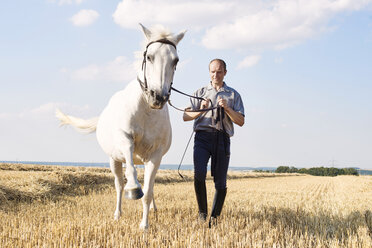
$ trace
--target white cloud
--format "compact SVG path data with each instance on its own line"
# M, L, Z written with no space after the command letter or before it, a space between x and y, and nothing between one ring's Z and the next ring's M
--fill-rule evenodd
M74 25L80 27L88 26L92 24L96 21L99 16L99 14L97 11L93 10L90 10L85 9L81 10L76 14L70 18L70 20L73 24Z
M63 105L64 104L54 102L50 102L50 103L43 104L39 106L28 111L26 112L36 115L40 115L48 113L51 113L53 111L59 106Z
M59 3L59 5L70 4L74 4L74 3L78 5L85 1L86 0L60 0Z
M251 67L257 64L261 58L261 56L257 55L251 55L246 57L238 64L237 69L239 69Z
M183 59L179 62L177 66L177 70L178 70L182 69L181 70L189 64L192 63L192 58L187 58L189 59Z
M58 1L58 5L69 5L74 4L79 5L87 0L47 0L47 2L52 3L57 3Z
M159 23L172 28L195 30L203 34L201 44L210 49L236 49L240 50L261 49L282 49L299 43L332 29L329 25L329 21L336 15L347 12L357 11L370 5L372 0L271 0L263 1L229 0L191 0L186 2L179 0L156 0L152 1L138 0L123 0L118 5L113 17L116 23L125 28L138 28L138 23L151 24Z
M282 49L293 45L315 36L330 29L328 25L329 20L337 14L348 11L354 11L366 6L372 0L338 0L334 1L330 0L314 0L312 1L302 0L297 1L281 0L273 3L269 8L264 8L253 14L241 16L237 16L234 22L215 26L207 30L202 40L203 45L211 49L246 48L251 48L255 49L259 48Z
M99 75L102 73L102 68L97 65L92 64L76 70L72 73L72 78L79 80L85 80L89 81L94 80L98 80Z
M114 60L102 65L91 64L76 70L71 73L71 77L76 80L91 81L101 81L108 82L106 81L117 82L121 82L130 80L134 78L136 74L134 63L130 61L124 56L117 56ZM62 71L69 72L64 67Z
M216 1L206 0L202 1L198 0L183 1L179 0L156 0L152 1L138 0L124 0L119 3L116 10L113 15L114 21L121 26L125 28L138 28L138 23L142 23L145 25L150 23L153 24L159 23L172 28L187 29L200 29L229 19L234 11L235 3L237 1L222 1L214 0Z
M8 120L12 118L13 116L13 114L9 113L5 113L7 112L3 113L0 113L0 120Z
M283 63L283 58L282 57L278 57L274 59L274 61L276 64L280 64Z
M89 105L79 106L66 103L58 102L49 102L36 107L30 109L26 109L20 112L6 113L0 113L0 120L4 120L7 121L11 120L34 119L54 119L55 117L55 110L58 108L62 109L68 112L79 113L83 113L90 110L90 106Z

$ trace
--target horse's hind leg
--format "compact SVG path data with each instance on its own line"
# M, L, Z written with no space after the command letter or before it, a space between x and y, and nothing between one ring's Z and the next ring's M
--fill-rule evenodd
M155 203L154 196L153 197L152 201L150 205L150 209L152 209L156 212L157 211L157 207Z
M122 190L123 192L124 181L123 174L122 163L114 160L111 157L110 160L110 168L115 178L115 185L117 196L117 201L116 208L114 216L115 220L117 220L120 218L121 212Z

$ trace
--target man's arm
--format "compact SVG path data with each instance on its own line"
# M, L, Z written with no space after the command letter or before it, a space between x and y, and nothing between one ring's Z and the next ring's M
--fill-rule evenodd
M183 120L186 121L190 121L195 119L199 117L203 112L204 111L198 112L188 112L186 111L191 109L192 108L188 108L186 109L185 110L183 116ZM209 101L207 101L203 100L201 104L201 105L200 109L204 109L209 107Z
M240 126L243 126L244 124L245 118L243 117L245 116L240 113L235 111L227 105L227 101L224 99L220 98L218 101L218 105L224 108L226 113L234 123Z
M240 113L235 111L231 108L226 109L225 107L225 113L227 113L227 114L234 123L240 126L243 126L245 121L245 120L244 116Z
M185 110L183 116L183 120L186 121L190 121L195 119L200 116L202 112L188 112L186 111L191 109L192 108L188 108L186 109Z

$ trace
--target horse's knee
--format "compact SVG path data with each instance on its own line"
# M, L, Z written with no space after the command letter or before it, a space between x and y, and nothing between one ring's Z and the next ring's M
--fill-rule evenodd
M116 188L119 188L117 189L122 190L124 186L124 181L123 177L116 177L115 180L115 184Z
M127 164L125 171L125 174L126 178L135 178L133 179L137 180L137 172L136 167L132 164L133 165Z

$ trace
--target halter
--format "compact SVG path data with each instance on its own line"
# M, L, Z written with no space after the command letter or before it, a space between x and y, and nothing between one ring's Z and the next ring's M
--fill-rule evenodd
M146 48L143 54L143 58L142 67L144 77L144 81L142 81L137 75L137 81L139 82L142 89L145 93L148 93L148 85L146 75L146 57L149 46L155 43L161 43L170 45L177 49L175 44L169 40L164 38L162 39L156 40L151 42L147 44ZM170 96L171 87L169 89L169 94ZM171 86L173 83L174 82L171 82Z

